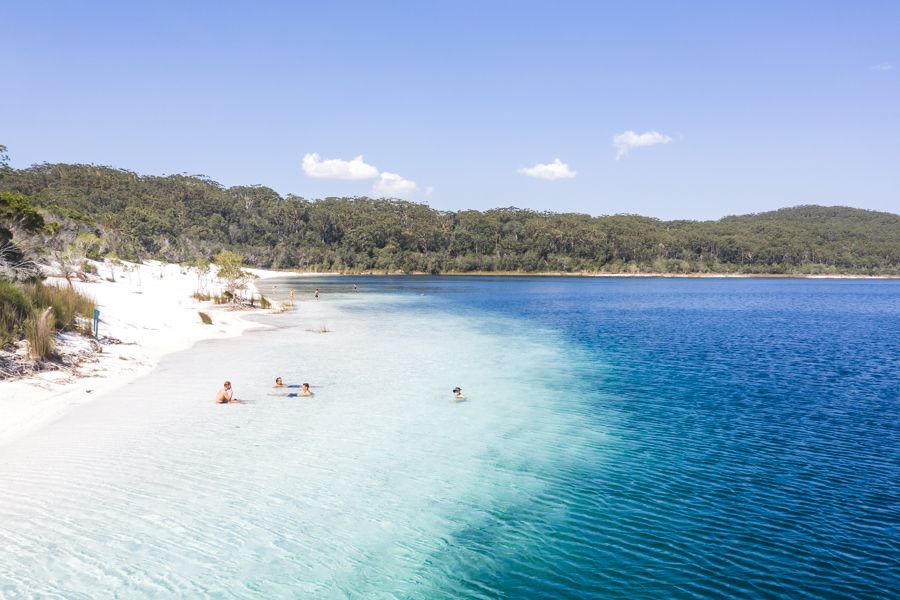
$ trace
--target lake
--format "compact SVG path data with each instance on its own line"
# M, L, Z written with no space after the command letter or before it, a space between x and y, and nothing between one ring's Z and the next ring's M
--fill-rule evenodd
M77 598L162 596L294 598L746 598L897 597L900 583L900 280L535 278L493 277L306 277L264 281L263 292L282 299L295 288L296 312L256 318L265 326L238 339L207 342L167 358L153 374L80 408L65 418L0 450L0 596ZM314 398L288 397L271 385L278 374L291 384L310 382ZM211 397L226 377L246 404L217 407ZM468 400L454 403L450 389L459 385Z

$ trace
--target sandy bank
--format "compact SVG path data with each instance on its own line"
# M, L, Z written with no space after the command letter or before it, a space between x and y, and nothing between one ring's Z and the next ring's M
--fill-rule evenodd
M258 312L237 310L192 299L192 294L200 288L215 294L221 290L221 284L215 280L199 281L196 274L177 265L149 262L141 265L128 263L117 267L97 262L99 281L89 282L73 281L79 290L93 297L100 312L99 336L113 338L123 343L103 344L101 353L94 352L88 338L67 334L60 337L58 347L66 353L82 353L87 357L73 370L45 371L26 378L0 382L0 446L33 431L102 393L112 390L150 372L164 355L188 348L200 340L238 336L248 328L260 326L243 317ZM257 269L247 269L261 280L291 274ZM206 325L201 322L198 311L209 314L214 324ZM47 282L66 285L64 281L51 278Z

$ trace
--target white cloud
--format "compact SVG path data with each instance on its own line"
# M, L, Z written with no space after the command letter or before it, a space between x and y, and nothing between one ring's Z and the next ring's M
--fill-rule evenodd
M415 181L406 179L398 174L389 172L380 172L378 168L365 162L362 155L356 157L351 160L333 159L322 160L318 153L308 153L303 157L302 166L305 173L308 177L351 180L376 179L373 185L372 196L400 198L406 198L420 191ZM426 195L431 195L433 188L429 186L425 191Z
M302 167L305 174L310 177L317 178L342 179L348 180L371 179L379 176L379 170L375 167L364 162L362 155L356 157L349 161L338 159L332 159L322 160L318 153L308 153L303 157Z
M379 179L373 184L373 195L383 197L407 198L418 190L416 182L404 178L398 174L387 172L382 172Z
M613 136L613 142L617 149L616 160L628 154L631 150L636 148L661 144L666 144L672 141L672 138L656 131L650 131L639 134L631 130Z
M574 178L578 173L571 170L567 164L561 162L560 158L556 158L553 162L546 164L542 164L538 163L531 167L524 167L517 170L518 173L527 176L547 180L552 180Z
M889 63L882 63L874 65L869 67L869 71L888 71L893 70L894 66Z

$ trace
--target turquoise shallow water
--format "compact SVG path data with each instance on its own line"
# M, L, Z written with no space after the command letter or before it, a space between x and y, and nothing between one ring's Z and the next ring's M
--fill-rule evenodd
M900 283L884 281L651 280L383 277L277 281L276 296L295 285L300 306L295 314L262 318L277 329L252 332L240 339L206 344L170 358L151 376L73 413L63 420L0 450L0 597L381 597L386 598L895 597L900 589ZM314 384L314 400L270 396L273 375ZM209 396L223 377L231 378L245 405L213 406ZM451 404L449 389L461 384L471 401ZM309 301L314 286L323 290L320 302Z

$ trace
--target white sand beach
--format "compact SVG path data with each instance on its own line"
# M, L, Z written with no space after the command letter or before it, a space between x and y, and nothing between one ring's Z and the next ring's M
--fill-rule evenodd
M82 352L88 356L73 370L42 371L30 377L0 382L0 446L37 429L98 396L151 372L163 356L188 348L200 340L233 337L252 327L260 327L243 318L252 312L195 300L191 295L201 287L211 293L221 292L222 284L211 277L201 285L195 272L177 265L151 261L140 265L129 263L117 267L97 262L99 278L90 282L72 280L76 288L94 298L100 311L99 337L115 338L123 343L102 344L102 352L96 352L89 339L75 334L61 334L57 347L67 352ZM263 286L258 281L285 274L279 272L256 269L246 269L259 279L249 284L250 291L257 294ZM208 313L214 323L207 325L202 323L197 311ZM64 279L49 277L47 283L67 286Z

